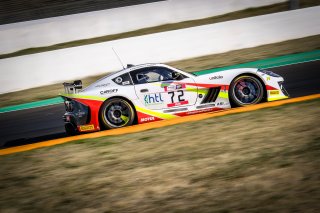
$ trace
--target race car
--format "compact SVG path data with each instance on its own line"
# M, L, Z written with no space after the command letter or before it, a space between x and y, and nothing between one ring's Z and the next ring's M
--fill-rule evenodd
M63 117L64 119L66 132L71 135L77 134L83 132L89 132L123 127L135 124L139 124L169 119L200 113L221 110L233 107L240 107L255 104L262 102L278 100L288 98L288 94L283 85L284 79L280 76L270 71L256 68L244 68L221 71L214 71L206 74L196 73L189 73L164 64L144 64L140 65L129 65L125 68L117 72L111 73L100 79L86 88L82 89L82 83L80 80L69 83L64 83L65 93L61 95L64 100L66 111Z

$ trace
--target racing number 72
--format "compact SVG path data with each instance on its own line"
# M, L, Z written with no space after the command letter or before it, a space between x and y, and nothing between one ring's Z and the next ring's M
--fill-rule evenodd
M179 93L178 96L178 102L181 102L186 100L183 98L184 94L184 91L182 90L177 90L177 93ZM174 100L175 92L171 91L167 93L170 94L171 94L171 102L174 103Z

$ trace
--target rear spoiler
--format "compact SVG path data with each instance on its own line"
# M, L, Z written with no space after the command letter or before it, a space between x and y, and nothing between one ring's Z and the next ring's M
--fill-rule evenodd
M77 80L72 83L65 82L63 83L65 92L67 94L75 94L80 90L82 89L82 82L81 80Z

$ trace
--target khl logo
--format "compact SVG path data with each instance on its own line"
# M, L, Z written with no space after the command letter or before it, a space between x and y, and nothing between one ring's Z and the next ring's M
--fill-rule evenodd
M144 96L145 105L153 104L157 104L165 102L164 101L161 95L161 93L157 93L153 94L149 94Z

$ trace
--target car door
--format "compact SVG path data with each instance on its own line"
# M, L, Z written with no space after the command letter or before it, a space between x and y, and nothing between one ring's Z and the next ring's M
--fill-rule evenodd
M156 66L152 67L143 68L136 70L130 72L133 81L136 94L138 98L142 105L149 109L155 110L171 108L176 107L183 107L193 105L196 103L197 97L197 87L188 85L195 85L195 81L191 78L179 72L165 67Z

